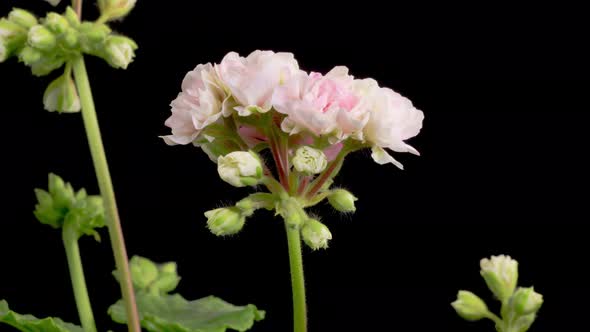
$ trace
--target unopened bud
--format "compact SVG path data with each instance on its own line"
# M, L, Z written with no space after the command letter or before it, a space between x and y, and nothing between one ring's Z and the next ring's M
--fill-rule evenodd
M36 25L31 27L28 34L28 41L29 45L37 49L44 51L50 50L54 48L56 44L56 39L52 32L43 25Z
M228 183L236 187L252 186L258 184L262 178L263 174L262 169L262 165L260 160L256 153L244 151L235 151L223 156L219 156L217 163L219 176Z
M21 51L19 54L19 59L24 63L29 66L31 66L35 63L39 61L40 61L43 56L42 52L36 49L29 46L25 46Z
M327 164L327 159L323 151L306 146L302 146L296 150L295 155L292 160L295 169L301 173L308 175L318 174L322 172L326 168Z
M324 249L328 248L328 241L332 239L332 235L328 228L323 224L317 220L313 219L308 219L305 223L301 230L301 234L305 243L313 250Z
M517 284L518 276L518 263L509 256L502 255L498 256L492 256L491 259L482 259L480 263L481 269L481 274L489 288L500 301L503 302L509 299L513 294Z
M26 41L26 29L15 23L4 18L0 18L0 62L3 62L16 52L23 47Z
M34 15L27 11L22 9L16 8L9 13L8 18L11 21L27 29L33 27L33 26L38 24L37 18Z
M102 16L107 18L109 20L116 20L122 18L128 14L132 10L136 3L136 0L98 0L98 5Z
M135 56L135 50L137 49L137 45L134 41L129 38L121 36L112 36L107 39L105 47L106 59L110 65L116 68L126 69L133 60Z
M163 293L167 293L173 291L177 287L179 283L181 278L178 276L176 263L172 262L168 262L170 263L165 263L158 266L159 274L157 279L150 287L152 290L152 292Z
M471 292L467 291L459 291L457 296L457 300L451 303L451 304L458 314L460 316L464 319L470 321L476 321L486 317L489 313L488 309L485 303L476 295Z
M332 207L338 211L343 212L352 212L356 211L355 202L358 199L352 194L348 191L344 189L336 189L332 190L328 196L328 200Z
M214 234L218 236L230 235L238 233L243 227L245 223L245 218L237 207L227 207L225 208L219 208L205 212L205 216L208 218L207 223L209 230Z
M73 80L70 75L64 74L50 83L45 92L43 99L44 106L47 111L54 112L54 111L68 113L79 112L81 108L80 105L80 100Z
M45 19L44 23L50 30L56 34L62 34L69 28L69 24L67 19L61 15L53 12L49 12L51 13L48 13Z
M64 15L64 16L67 20L70 26L74 27L78 27L80 24L80 20L77 14L73 8L71 7L67 7L65 12Z
M540 294L535 292L533 287L527 288L521 288L523 287L517 289L512 298L511 303L515 313L519 315L527 315L535 313L539 310L543 303L543 296Z
M158 268L156 264L150 260L146 258L138 256L133 256L131 259L129 264L133 283L136 288L141 289L145 289L158 278Z

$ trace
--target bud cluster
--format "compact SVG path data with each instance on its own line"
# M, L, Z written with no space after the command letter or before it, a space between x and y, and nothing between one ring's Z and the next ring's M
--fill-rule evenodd
M485 303L479 297L472 293L467 291L459 291L456 301L451 304L458 314L463 318L470 321L476 321L484 318L488 318L494 321L498 332L510 332L515 331L524 332L528 330L534 321L537 313L543 303L543 298L541 294L535 292L533 287L527 288L517 288L518 274L518 263L508 256L501 255L499 256L493 256L489 259L482 259L480 264L482 268L480 272L488 287L499 301L502 303L501 318L489 311Z
M61 228L66 223L74 224L80 235L84 234L97 236L94 228L104 227L104 208L102 198L98 196L87 195L85 188L75 192L70 183L64 182L62 178L54 174L49 174L49 179L48 190L39 189L35 189L35 194L37 198L38 202L35 207L34 215L42 223L49 225L54 228Z
M102 58L115 68L126 68L133 59L137 46L134 41L126 37L114 34L108 26L100 21L94 22L81 22L72 8L68 7L63 15L53 12L48 13L44 19L38 20L33 14L21 9L13 9L7 18L0 19L0 63L13 55L17 55L20 61L31 67L32 73L37 76L43 76L62 66L66 62L82 53L90 54ZM105 1L111 3L114 1Z
M146 291L154 295L166 294L174 290L178 285L181 278L178 276L176 263L172 262L157 264L146 258L138 256L135 256L130 259L130 270L134 287L135 287L136 291Z

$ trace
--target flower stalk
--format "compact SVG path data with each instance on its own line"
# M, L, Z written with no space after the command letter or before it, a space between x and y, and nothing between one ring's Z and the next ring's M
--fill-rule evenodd
M97 330L93 313L91 306L86 284L78 242L79 236L77 226L71 222L65 222L63 226L62 235L63 243L65 248L68 265L74 294L80 321L85 332L96 332Z
M132 332L140 332L141 330L137 310L124 239L119 217L113 188L111 178L103 145L88 77L83 57L79 56L71 62L77 87L80 97L83 120L99 186L104 202L106 219L117 269L119 273L123 300L125 304L129 331Z

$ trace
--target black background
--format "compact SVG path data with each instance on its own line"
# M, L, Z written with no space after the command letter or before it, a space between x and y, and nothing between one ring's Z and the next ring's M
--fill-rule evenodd
M335 235L329 250L304 253L308 293L310 331L494 331L491 322L468 323L458 318L449 305L459 289L469 289L494 302L479 275L479 259L494 254L510 254L520 262L521 286L534 285L547 301L531 331L584 331L590 291L586 269L589 247L584 223L588 221L587 129L588 107L587 27L577 8L526 7L425 6L418 11L388 4L276 2L272 5L159 1L140 1L133 14L113 28L134 38L140 46L136 60L127 71L114 70L95 58L87 61L129 251L159 261L177 261L183 278L178 291L190 299L214 294L236 304L254 303L267 311L267 318L255 326L254 331L289 331L291 327L291 303L286 241L282 224L269 213L256 214L237 237L217 238L207 231L202 212L244 197L250 190L233 188L218 179L214 166L202 152L190 146L167 147L157 136L169 133L163 124L185 73L200 63L220 61L232 49L244 55L258 48L294 52L303 69L325 72L335 65L347 65L355 77L372 77L410 98L426 115L422 133L410 143L421 151L422 157L398 155L407 170L374 164L366 152L350 157L336 181L360 197L355 216L339 216L326 205L316 209ZM59 232L39 224L32 215L35 187L46 187L46 172L56 172L77 186L98 193L80 116L51 114L42 109L42 93L52 77L35 78L14 59L0 65L1 155L2 172L0 298L7 299L15 310L43 316L54 315L76 323L77 317ZM111 275L113 263L106 229L101 244L85 237L81 242L90 292L100 331L115 327L104 312L118 297L118 287ZM0 3L0 16L16 4L42 14L50 7L41 1L8 1ZM96 18L97 11L89 0L84 9L85 18Z

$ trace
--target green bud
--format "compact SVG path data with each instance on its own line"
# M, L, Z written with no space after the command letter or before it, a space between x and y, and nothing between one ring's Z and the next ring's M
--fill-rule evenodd
M65 62L64 58L55 55L47 54L42 54L42 58L35 62L30 64L29 65L34 76L44 76L50 73L54 70L60 68Z
M49 13L48 13L44 21L44 23L53 33L61 35L62 34L67 30L70 26L67 19L63 16L57 13L51 12Z
M313 250L324 249L328 248L328 241L332 239L332 235L328 228L323 224L317 220L313 219L308 219L305 223L301 230L301 234L305 243Z
M302 146L296 150L294 157L292 158L292 162L296 170L304 174L309 175L318 174L322 172L326 168L327 164L327 159L323 151L306 146Z
M229 207L225 208L220 208L208 211L204 215L208 218L207 223L208 227L212 233L218 236L232 235L238 233L243 227L245 223L245 218L239 209L235 207Z
M154 281L150 287L151 292L156 293L167 293L173 291L177 287L179 283L181 278L178 276L177 271L176 263L172 262L168 262L158 266L159 270L159 275L156 281Z
M67 7L65 12L64 15L68 22L72 27L76 27L76 28L80 26L80 20L77 14L72 7Z
M19 54L19 58L21 62L25 63L26 65L31 66L36 63L40 61L43 56L42 52L34 48L29 46L25 46L21 51Z
M53 6L55 7L56 6L62 1L60 0L45 0Z
M98 0L98 5L102 16L109 20L116 20L124 17L132 10L136 3L136 0Z
M79 40L80 38L78 30L73 28L69 28L63 33L62 37L62 41L65 46L70 49L76 49L79 45Z
M76 194L70 184L65 182L58 176L54 174L49 174L49 183L47 191L40 189L35 189L35 193L38 203L36 204L34 214L40 222L56 228L62 227L65 222L76 225L76 229L79 234L97 235L93 229L104 226L104 208L101 196L88 196L85 190L81 189Z
M126 69L133 60L135 56L135 50L137 49L137 45L134 41L129 38L122 36L112 36L107 39L105 47L105 58L110 65L115 68L119 68Z
M111 32L111 29L107 25L90 22L85 22L81 24L80 29L81 36L86 42L86 47L88 47L93 51L98 48L103 46L104 41L105 41Z
M26 40L26 29L25 29L17 24L8 20L4 18L0 18L0 63L4 61L24 47Z
M159 274L157 265L149 259L138 256L133 256L130 261L130 269L133 283L136 288L142 290L147 288L151 284L157 280Z
M511 304L515 313L519 315L523 316L535 313L539 310L543 303L543 296L540 294L535 292L533 287L527 288L521 288L523 287L517 289L513 296L511 300Z
M52 112L69 113L79 112L81 108L80 105L80 100L73 80L69 74L64 74L50 83L45 92L43 98L44 108L48 111Z
M489 312L486 304L476 295L471 292L467 291L459 291L457 296L457 300L451 303L451 304L458 314L460 316L464 319L470 321L475 321L479 320L488 316Z
M513 294L517 284L518 276L518 263L509 256L501 255L499 256L492 256L491 259L482 259L480 263L481 268L480 272L488 287L501 302L507 301Z
M343 189L336 189L331 191L327 198L332 207L338 211L343 212L356 212L355 201L358 199L348 191Z
M9 13L8 18L11 21L27 29L32 27L33 26L38 24L37 18L34 15L27 11L22 9L16 8Z
M28 41L29 45L39 50L46 51L53 49L56 45L56 39L52 32L43 25L36 25L31 27L28 34Z

